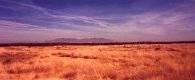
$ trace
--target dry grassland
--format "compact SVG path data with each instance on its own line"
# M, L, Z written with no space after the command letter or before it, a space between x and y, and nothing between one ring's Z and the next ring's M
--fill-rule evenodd
M130 44L128 45L96 45L91 46L87 45L80 46L66 45L52 46L38 47L40 46L35 47L21 46L0 47L0 80L195 80L195 44Z

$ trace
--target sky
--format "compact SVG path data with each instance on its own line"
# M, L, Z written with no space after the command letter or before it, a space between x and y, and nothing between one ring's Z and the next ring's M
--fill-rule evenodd
M77 39L86 38L104 38L111 39L117 41L186 41L195 40L195 0L0 0L0 42L8 42L41 41L50 40L58 38L79 38Z

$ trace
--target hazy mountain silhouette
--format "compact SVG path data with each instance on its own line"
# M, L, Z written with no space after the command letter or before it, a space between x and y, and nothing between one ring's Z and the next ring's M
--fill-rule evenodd
M47 42L56 43L60 43L58 42L63 43L111 43L116 41L114 41L109 39L101 38L86 38L82 39L70 38L58 38L56 39L47 41Z

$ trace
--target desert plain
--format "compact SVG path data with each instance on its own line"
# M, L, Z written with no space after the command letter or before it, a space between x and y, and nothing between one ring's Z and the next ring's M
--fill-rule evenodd
M181 44L135 44L113 45L67 45L45 46L14 46L0 47L0 80L195 80L195 44L191 43L186 44L185 43Z

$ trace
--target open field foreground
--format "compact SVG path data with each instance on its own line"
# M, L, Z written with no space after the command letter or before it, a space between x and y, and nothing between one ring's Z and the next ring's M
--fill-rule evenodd
M130 44L128 45L86 45L80 46L82 45L76 46L72 45L50 46L40 46L42 47L36 46L31 47L25 46L20 46L0 47L0 80L195 80L195 44Z

